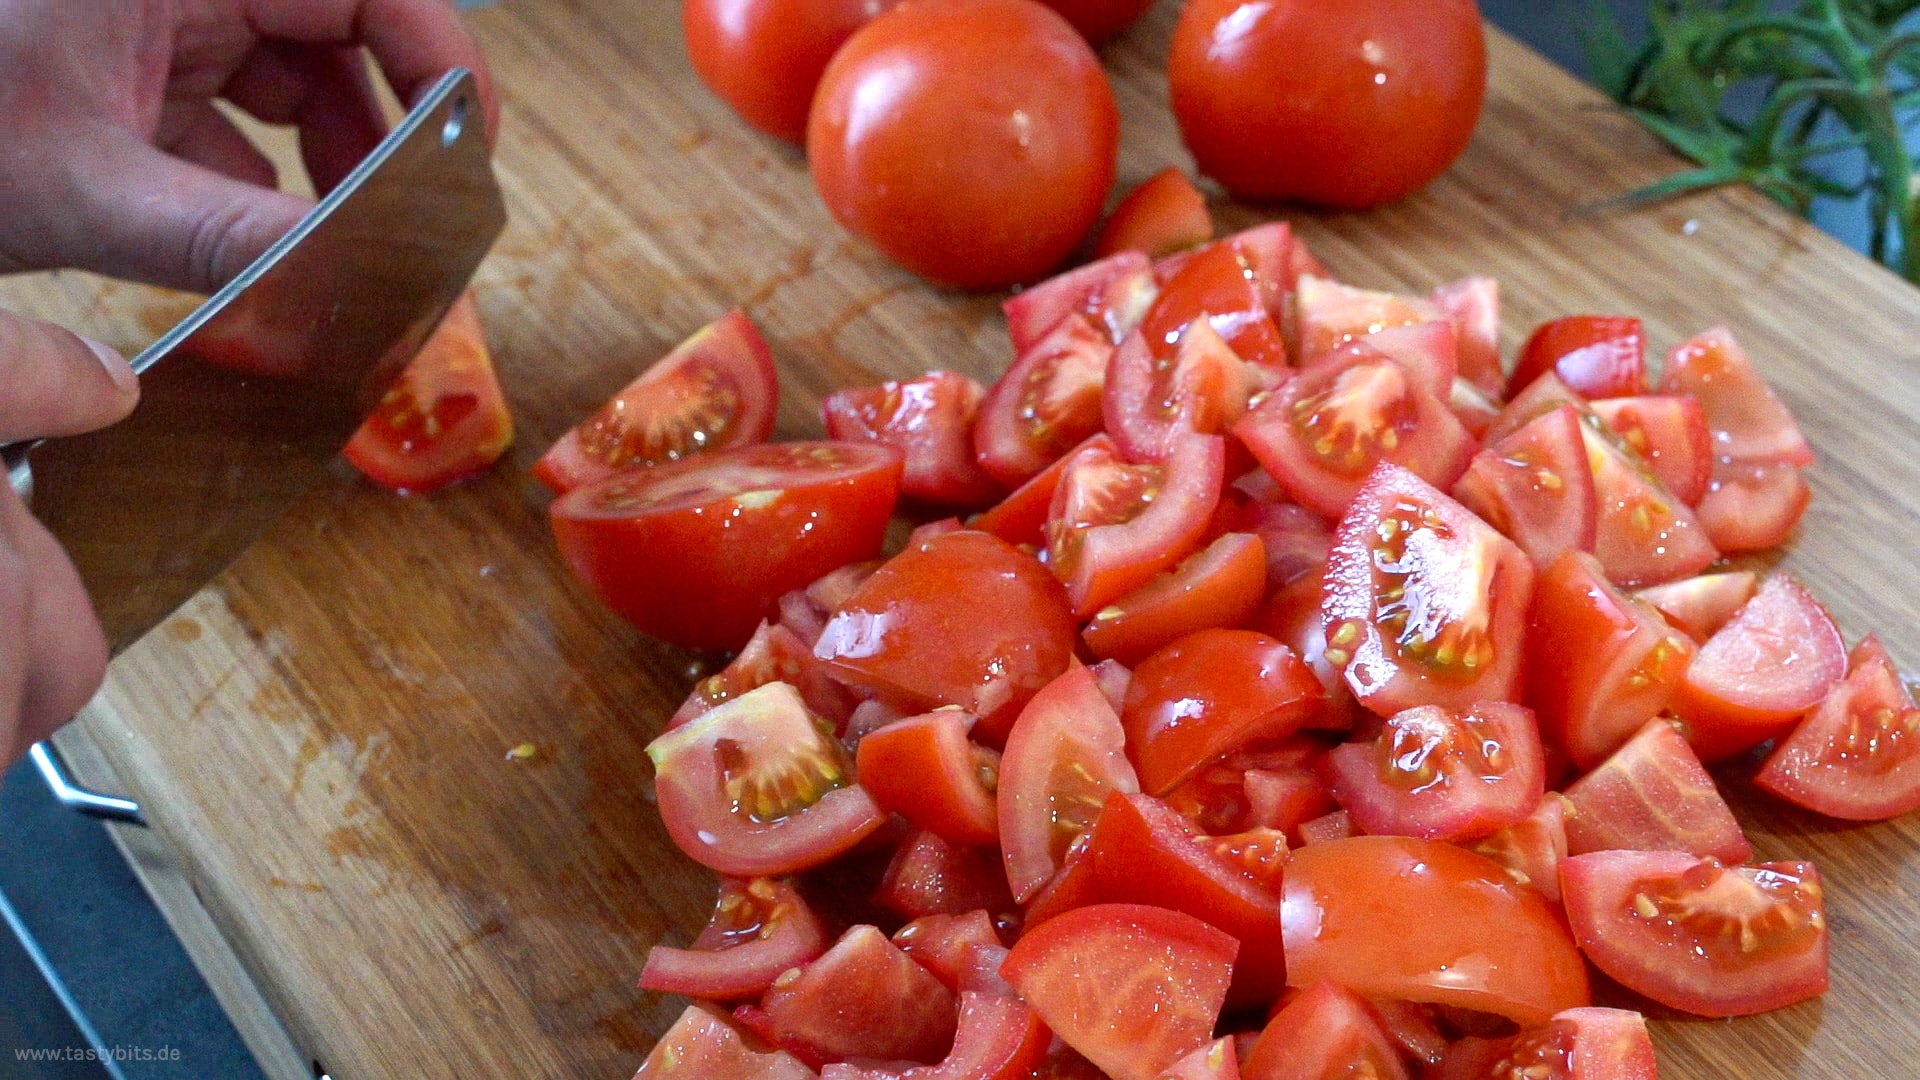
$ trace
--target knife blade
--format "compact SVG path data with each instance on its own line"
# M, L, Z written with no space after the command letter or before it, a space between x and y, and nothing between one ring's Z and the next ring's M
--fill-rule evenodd
M227 567L324 472L460 293L507 220L504 202L494 177L476 82L464 68L445 75L358 167L271 249L130 363L141 376L141 403L126 420L100 432L3 448L13 487L31 496L35 514L64 545L88 591L113 653L118 654ZM238 347L263 374L189 360L162 361L176 353L232 356Z

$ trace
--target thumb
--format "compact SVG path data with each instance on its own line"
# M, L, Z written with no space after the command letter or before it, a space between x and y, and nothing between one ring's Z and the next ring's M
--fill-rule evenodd
M56 325L0 311L0 388L0 443L92 431L120 420L132 410L139 397L138 381L124 358L111 347L80 337Z

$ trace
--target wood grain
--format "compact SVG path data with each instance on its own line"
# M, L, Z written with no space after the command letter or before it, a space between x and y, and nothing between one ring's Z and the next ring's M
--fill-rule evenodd
M652 809L644 747L689 686L692 658L637 636L568 581L549 544L542 493L525 472L540 450L640 367L728 307L744 305L773 342L782 378L781 437L817 434L817 399L832 387L941 366L991 379L1008 359L998 299L928 289L837 229L816 200L796 152L751 134L698 86L679 47L674 4L602 0L511 0L471 15L506 97L498 167L514 221L477 283L521 436L512 457L487 479L428 499L393 498L340 472L217 582L120 660L86 720L305 1050L338 1077L626 1077L681 1004L631 988L649 944L690 938L711 903L711 880L673 850ZM1659 348L1717 321L1731 325L1800 418L1821 459L1811 474L1817 500L1786 560L1830 605L1851 638L1878 629L1909 669L1920 657L1920 595L1904 525L1920 510L1920 293L1759 198L1734 190L1628 212L1598 205L1674 167L1654 143L1571 78L1495 32L1490 99L1475 142L1454 171L1416 199L1368 215L1295 215L1300 230L1337 275L1360 285L1417 291L1473 271L1502 281L1508 349L1542 319L1580 310L1639 314ZM1920 1053L1912 927L1920 885L1920 821L1842 829L1764 803L1734 767L1721 775L1762 856L1814 858L1831 884L1835 982L1824 1000L1734 1023L1660 1019L1654 1028L1667 1077L1912 1076ZM134 348L187 310L181 298L71 273L0 281L0 302ZM1174 10L1169 2L1106 53L1123 113L1122 184L1186 159L1166 109L1162 64ZM1216 200L1221 226L1237 228L1273 214ZM513 763L505 751L530 741L538 756Z

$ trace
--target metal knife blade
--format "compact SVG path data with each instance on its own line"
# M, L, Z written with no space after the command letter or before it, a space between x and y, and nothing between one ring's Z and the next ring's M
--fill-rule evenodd
M15 488L32 491L35 513L63 544L80 572L115 655L136 640L228 566L322 474L456 298L506 222L505 206L492 172L477 87L469 71L456 68L426 95L367 159L279 242L182 322L130 361L141 377L142 401L128 420L97 433L3 448ZM237 344L276 375L245 374L190 359L159 363L173 353L230 354Z

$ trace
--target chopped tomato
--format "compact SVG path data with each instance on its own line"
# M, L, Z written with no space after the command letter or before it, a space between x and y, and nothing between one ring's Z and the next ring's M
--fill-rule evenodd
M1592 551L1596 537L1598 507L1577 409L1564 406L1535 418L1474 456L1452 491L1456 499L1488 523L1515 541L1538 567L1545 567L1567 550Z
M846 688L828 677L823 667L811 654L811 649L783 624L763 622L741 652L720 672L700 680L669 720L667 728L678 727L717 706L770 682L787 682L795 687L809 708L837 726L844 725L855 704Z
M1499 287L1497 281L1482 274L1437 286L1431 293L1430 300L1456 327L1459 340L1459 375L1486 394L1499 395L1506 382L1500 359Z
M1124 250L1138 250L1155 259L1212 240L1213 226L1204 198L1179 168L1167 168L1135 187L1115 208L1095 240L1094 253L1099 259Z
M1346 681L1362 705L1383 716L1426 703L1461 710L1485 700L1515 701L1519 698L1523 633L1535 572L1522 551L1458 504L1405 469L1382 462L1343 518L1327 568L1323 611L1328 659L1343 669Z
M1203 317L1240 358L1252 364L1279 369L1287 367L1287 351L1279 329L1268 312L1268 296L1256 272L1255 256L1234 236L1193 252L1167 282L1139 328L1152 354L1159 358L1173 354L1189 324Z
M1021 485L994 507L970 519L969 527L994 534L1011 544L1042 548L1046 542L1045 530L1054 495L1070 461L1082 448L1095 447L1109 455L1117 455L1117 449L1106 433L1097 433L1048 465L1039 473Z
M911 920L891 936L892 943L924 967L950 989L958 990L963 977L973 969L973 954L978 947L1000 947L1002 942L992 916L986 910L978 909L957 915L935 914Z
M1245 622L1259 606L1268 573L1265 552L1259 536L1248 533L1227 533L1174 568L1097 612L1082 631L1082 638L1093 655L1133 665L1172 641L1210 627L1237 626Z
M1123 750L1124 730L1087 669L1075 663L1025 705L1009 734L1001 765L997 797L999 830L1008 879L1016 900L1024 903L1033 896L1061 864L1068 848L1096 820L1111 791L1137 792L1137 777Z
M1549 792L1526 820L1498 831L1469 845L1470 849L1498 863L1517 884L1532 888L1556 906L1561 902L1558 867L1569 852L1565 824L1566 804L1563 796Z
M1677 346L1668 357L1661 386L1662 394L1692 394L1700 400L1713 436L1715 455L1723 459L1742 462L1811 465L1814 455L1787 409L1779 400L1726 327L1714 327Z
M834 443L788 443L740 447L615 476L568 493L554 502L549 512L560 552L572 570L604 603L643 631L684 647L735 650L744 644L760 621L775 615L779 598L837 568L878 554L895 500L901 463L897 452L884 447Z
M908 921L932 915L961 915L978 909L1003 914L1014 909L997 853L991 848L956 845L931 832L917 830L901 843L882 878L874 899L882 908Z
M1529 1029L1505 1038L1468 1037L1455 1044L1439 1067L1428 1074L1424 1080L1658 1080L1657 1062L1643 1017L1635 1011L1610 1008L1590 1007L1567 1010L1554 1016L1546 1025Z
M1393 327L1445 319L1447 315L1429 301L1389 293L1356 288L1320 276L1310 275L1300 278L1295 296L1297 339L1296 354L1303 365L1310 364L1319 355L1355 339Z
M1045 1060L1052 1036L1036 1013L1014 996L966 990L960 994L957 1031L951 1053L939 1063L900 1070L844 1064L827 1065L821 1080L1029 1080Z
M1710 763L1738 754L1779 733L1783 728L1818 705L1846 672L1846 647L1830 615L1799 583L1782 571L1768 577L1745 607L1701 647L1686 672L1672 709L1689 724L1688 738L1703 761Z
M1443 400L1453 414L1476 439L1488 442L1490 429L1499 417L1502 408L1496 401L1465 380L1456 377L1447 395Z
M1444 402L1449 398L1458 375L1460 340L1454 324L1443 319L1393 326L1362 335L1349 342L1304 360L1302 365L1315 366L1353 352L1353 344L1363 345L1384 354L1404 367L1411 377L1438 400Z
M777 979L761 1003L762 1027L771 1040L803 1057L824 1061L856 1057L880 1060L940 1061L953 1047L958 1018L956 997L927 971L898 949L875 926L857 925L849 929L822 957ZM886 1023L847 1023L848 1017L886 1017Z
M821 405L828 437L842 441L877 443L897 447L904 457L901 495L938 505L970 508L989 505L1004 489L976 465L971 435L983 392L979 384L964 375L934 370L913 380L884 382L878 386L844 389L831 393Z
M1849 820L1885 820L1920 807L1920 710L1876 639L1870 636L1856 652L1853 669L1845 680L1832 687L1824 701L1773 752L1755 778L1757 786L1787 800L1829 816Z
M1106 429L1130 461L1164 461L1181 433L1218 434L1231 428L1246 411L1248 401L1259 388L1261 369L1242 360L1204 320L1187 327L1167 357L1155 358L1143 333L1131 335L1114 351L1106 379L1102 405Z
M1314 674L1287 645L1254 630L1206 629L1180 639L1153 654L1134 669L1122 715L1128 753L1138 767L1141 787L1150 794L1165 794L1210 761L1259 739L1281 739L1295 732L1320 703L1324 692Z
M1022 356L1071 314L1083 315L1107 333L1110 344L1117 344L1137 327L1158 295L1158 286L1149 259L1140 252L1122 251L1015 293L1003 305L1015 356Z
M1567 916L1582 949L1599 969L1628 988L1664 1005L1705 1016L1748 1015L1815 997L1827 990L1829 940L1820 875L1810 862L1780 862L1738 868L1679 852L1608 851L1568 858L1561 868Z
M1724 462L1716 466L1697 507L1701 525L1715 546L1726 552L1764 551L1785 544L1798 524L1812 497L1802 469L1794 465L1740 462Z
M1302 823L1298 829L1301 846L1316 845L1348 839L1356 835L1356 831L1347 812L1340 809Z
M867 688L901 708L917 712L953 704L981 718L973 733L985 742L998 743L1026 701L1068 666L1076 629L1059 584L1031 558L985 532L959 531L941 536L890 559L843 602L822 633L813 653L847 681Z
M1400 837L1355 837L1310 845L1296 850L1287 869L1283 916L1290 985L1309 986L1326 978L1365 995L1463 1007L1498 1014L1524 1025L1542 1023L1556 1012L1589 1003L1585 967L1556 910L1534 891L1517 886L1496 863L1448 843Z
M816 1072L783 1050L760 1051L749 1046L733 1025L701 1004L691 1004L660 1039L636 1073L633 1080L680 1080L684 1077L721 1077L757 1080L816 1080Z
M472 293L463 293L345 447L345 457L362 473L383 486L407 492L426 492L488 469L512 443L513 424L497 379Z
M1335 748L1330 755L1333 794L1361 831L1375 835L1392 834L1451 840L1474 840L1525 820L1536 808L1545 792L1544 757L1531 710L1505 702L1483 702L1459 713L1435 706L1418 707L1395 714L1372 743L1351 742Z
M1175 1061L1210 1041L1223 1002L1238 944L1228 935L1191 916L1159 908L1128 904L1100 904L1071 910L1030 930L1014 947L1002 970L1009 982L1059 1037L1116 1080L1158 1080Z
M1732 863L1745 862L1753 851L1727 804L1695 754L1671 723L1657 717L1599 766L1565 789L1567 850L1575 855L1605 850L1683 851Z
M1265 826L1295 835L1298 823L1335 809L1317 768L1325 752L1323 745L1302 736L1229 754L1207 764L1163 796L1166 802L1207 834L1222 836Z
M1343 731L1352 729L1359 708L1345 681L1341 667L1327 657L1325 630L1322 614L1325 563L1274 591L1250 625L1289 646L1313 671L1326 694L1320 714L1310 719L1304 726L1320 729Z
M1361 996L1332 982L1320 981L1309 986L1269 1020L1240 1074L1246 1080L1333 1080L1340 1077L1366 1077L1372 1080L1407 1080L1409 1073L1378 1012Z
M1576 392L1589 399L1626 397L1646 393L1644 326L1639 319L1621 316L1574 315L1550 321L1537 328L1522 347L1514 370L1506 383L1506 396L1515 397L1541 375L1552 370Z
M770 350L756 327L738 308L691 335L554 444L533 467L534 476L559 495L599 481L622 470L659 464L714 450L763 442L772 431L777 408L777 381Z
M1758 576L1752 571L1728 571L1702 575L1638 590L1634 595L1660 612L1671 625L1681 630L1697 643L1704 643L1739 611L1752 597L1757 588Z
M1591 409L1634 451L1674 497L1691 506L1697 506L1706 493L1714 471L1713 446L1705 415L1697 399L1690 396L1650 395L1591 401ZM1709 536L1721 550L1726 550L1709 527Z
M1324 566L1333 542L1333 529L1328 520L1302 506L1284 501L1256 500L1247 508L1245 528L1261 536L1267 558L1267 589L1277 589ZM1254 476L1269 477L1264 471L1257 469ZM1285 499L1276 492L1276 499Z
M860 740L855 761L862 782L880 806L957 844L991 846L998 840L995 798L998 772L998 754L970 742L967 735L976 718L960 710L945 709L894 722Z
M1021 354L981 400L972 434L979 467L1009 489L1030 482L1083 440L1096 435L1102 425L1102 394L1114 348L1113 342L1083 314L1071 313Z
M826 930L803 898L786 882L760 878L749 880L723 878L715 908L707 926L686 949L655 944L649 951L638 985L643 989L714 1000L757 998L785 971L816 959L829 946Z
M1717 559L1719 554L1691 509L1668 490L1637 456L1602 430L1598 422L1581 426L1595 489L1598 514L1594 552L1611 581L1628 586L1655 584L1697 574Z
M655 766L658 807L669 836L690 858L721 873L742 877L781 875L820 865L842 854L880 827L886 817L854 779L840 743L820 728L795 689L783 683L770 683L721 705L654 740L645 750Z
M1169 1066L1161 1080L1241 1080L1242 1076L1234 1038L1223 1037L1195 1049Z
M829 572L801 589L792 591L782 597L780 603L780 622L790 630L811 650L831 615L880 565L876 559L846 565Z

